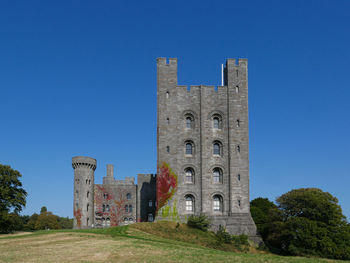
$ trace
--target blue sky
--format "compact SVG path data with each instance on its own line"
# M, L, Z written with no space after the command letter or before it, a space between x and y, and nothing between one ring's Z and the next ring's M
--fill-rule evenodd
M350 174L349 170L350 144L349 138L350 130L349 114L350 84L349 76L350 62L350 2L346 0L326 1L162 1L0 1L0 163L9 165L23 174L23 184L28 193L27 205L22 214L38 213L43 205L56 214L72 217L73 191L73 171L70 158L79 154L97 158L98 167L95 173L95 183L101 183L108 163L114 164L116 177L134 176L138 173L156 173L156 57L178 57L178 84L185 85L209 84L221 85L221 64L228 58L249 58L250 158L250 198L267 197L271 200L292 189L303 187L317 187L329 192L338 198L345 215L350 219Z

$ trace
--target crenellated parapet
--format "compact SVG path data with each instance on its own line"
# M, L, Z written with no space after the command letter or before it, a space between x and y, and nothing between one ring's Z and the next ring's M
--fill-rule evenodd
M72 166L74 169L79 168L86 168L91 169L94 171L96 170L97 164L96 159L89 157L77 156L72 158Z

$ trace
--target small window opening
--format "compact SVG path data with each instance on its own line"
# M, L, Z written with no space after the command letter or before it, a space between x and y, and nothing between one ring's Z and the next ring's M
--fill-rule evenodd
M169 96L169 92L166 92L166 97L168 100Z
M214 117L213 120L213 128L215 129L219 129L219 125L220 121L218 117Z
M185 210L189 212L192 212L194 207L193 203L195 202L193 201L194 199L191 195L187 195L189 196L186 196L185 201Z
M103 197L105 200L108 199L108 193L105 193L104 192Z
M240 208L241 204L241 200L238 200L238 205Z
M186 117L186 128L191 129L192 127L192 118L190 117Z
M166 124L169 125L170 121L168 117L166 120Z
M239 86L236 86L235 89L235 90L238 95L239 91Z
M153 222L153 214L149 213L151 214L148 214L148 222Z
M193 177L194 173L192 169L190 168L189 168L185 170L185 182L188 183L193 183Z
M238 69L237 71L236 69L236 75L238 78L239 73Z
M240 153L240 147L241 146L237 145L237 152Z
M87 218L87 225L89 225L89 218Z
M89 198L89 190L87 193L87 198Z
M110 210L110 209L109 205L106 205L106 211L109 212Z
M89 211L89 204L87 204L87 211Z
M241 177L239 173L238 175L237 178L238 176L238 181L242 180L241 179Z
M103 203L102 210L104 213L106 209L106 207Z
M148 205L150 207L154 206L153 205L153 201L151 200L149 200Z
M236 126L239 127L240 127L240 120L238 118L236 121Z
M213 155L221 155L221 153L220 144L216 142L213 144Z
M193 148L192 143L188 143L190 142L186 143L186 155L192 155L193 153Z
M128 205L125 205L125 212L128 213Z
M88 179L86 179L86 184L88 184Z
M170 146L166 146L166 149L167 153L170 153Z
M132 211L132 205L129 205L129 213L133 212Z
M129 193L128 192L126 196L127 200L131 200L131 194Z
M215 195L213 198L213 210L216 211L222 211L222 199L220 195Z

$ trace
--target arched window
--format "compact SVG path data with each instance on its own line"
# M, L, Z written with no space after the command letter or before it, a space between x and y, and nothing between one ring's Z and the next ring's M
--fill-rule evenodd
M169 97L169 92L167 90L166 95L167 100Z
M102 226L105 226L106 224L106 222L105 218L102 218Z
M128 218L124 218L124 222L127 223L128 223Z
M89 204L87 204L87 210L85 211L89 211Z
M148 215L148 222L153 222L154 218L153 220L153 215L154 214L150 213Z
M222 177L222 170L219 168L214 168L213 171L213 182L216 183L221 183L223 182Z
M213 155L221 156L222 154L222 146L220 142L218 141L214 141L213 144Z
M168 154L170 151L170 146L166 146L166 150Z
M214 117L213 120L213 128L215 129L219 129L219 122L220 122L218 117Z
M168 117L166 120L166 124L169 125L170 121Z
M185 210L188 212L193 212L194 210L194 197L191 195L187 195L185 198Z
M129 205L129 213L133 212L132 211L132 205Z
M102 209L104 213L106 209L106 206L103 204Z
M240 153L240 147L241 146L237 145L237 152Z
M192 118L188 116L187 118L186 116L186 128L191 129L192 127Z
M87 198L89 198L89 190L87 193Z
M213 211L216 212L221 212L222 210L222 197L219 195L215 195L213 198Z
M240 174L239 173L237 176L238 180L239 182L241 178Z
M128 213L128 205L125 205L125 212Z
M103 197L105 200L108 199L108 193L105 193L104 192Z
M236 93L239 93L239 86L236 86L235 89Z
M221 115L217 114L214 114L212 117L213 129L221 129L222 127L222 119Z
M193 155L193 142L189 141L188 140L185 144L185 154L188 155Z
M129 218L129 222L133 223L131 222L133 222L133 218Z
M86 179L86 184L88 184L88 179Z
M109 212L110 210L110 209L109 205L106 205L106 211Z
M192 168L186 168L185 171L185 182L188 183L193 183L194 181L194 172Z
M106 226L109 227L111 223L110 224L110 219L108 217L106 220Z
M130 200L131 198L131 194L129 193L128 192L126 196L127 200Z
M236 126L239 127L240 127L240 120L238 118L236 121Z
M89 180L89 186L91 184L91 180Z

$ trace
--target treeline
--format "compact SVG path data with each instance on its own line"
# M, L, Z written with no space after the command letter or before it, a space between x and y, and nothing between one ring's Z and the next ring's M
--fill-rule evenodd
M328 193L316 188L302 188L287 192L276 199L276 204L270 201L266 198L258 198L251 201L251 213L257 227L259 233L263 239L265 246L272 252L285 255L304 256L312 256L348 260L350 259L350 225L347 221L338 202L337 198Z
M73 226L73 219L66 217L62 217L55 215L51 212L47 211L47 209L45 206L41 208L40 214L35 213L30 216L28 215L20 215L16 213L10 213L0 221L0 227L1 231L0 232L7 233L15 231L30 231L50 229L71 229Z

